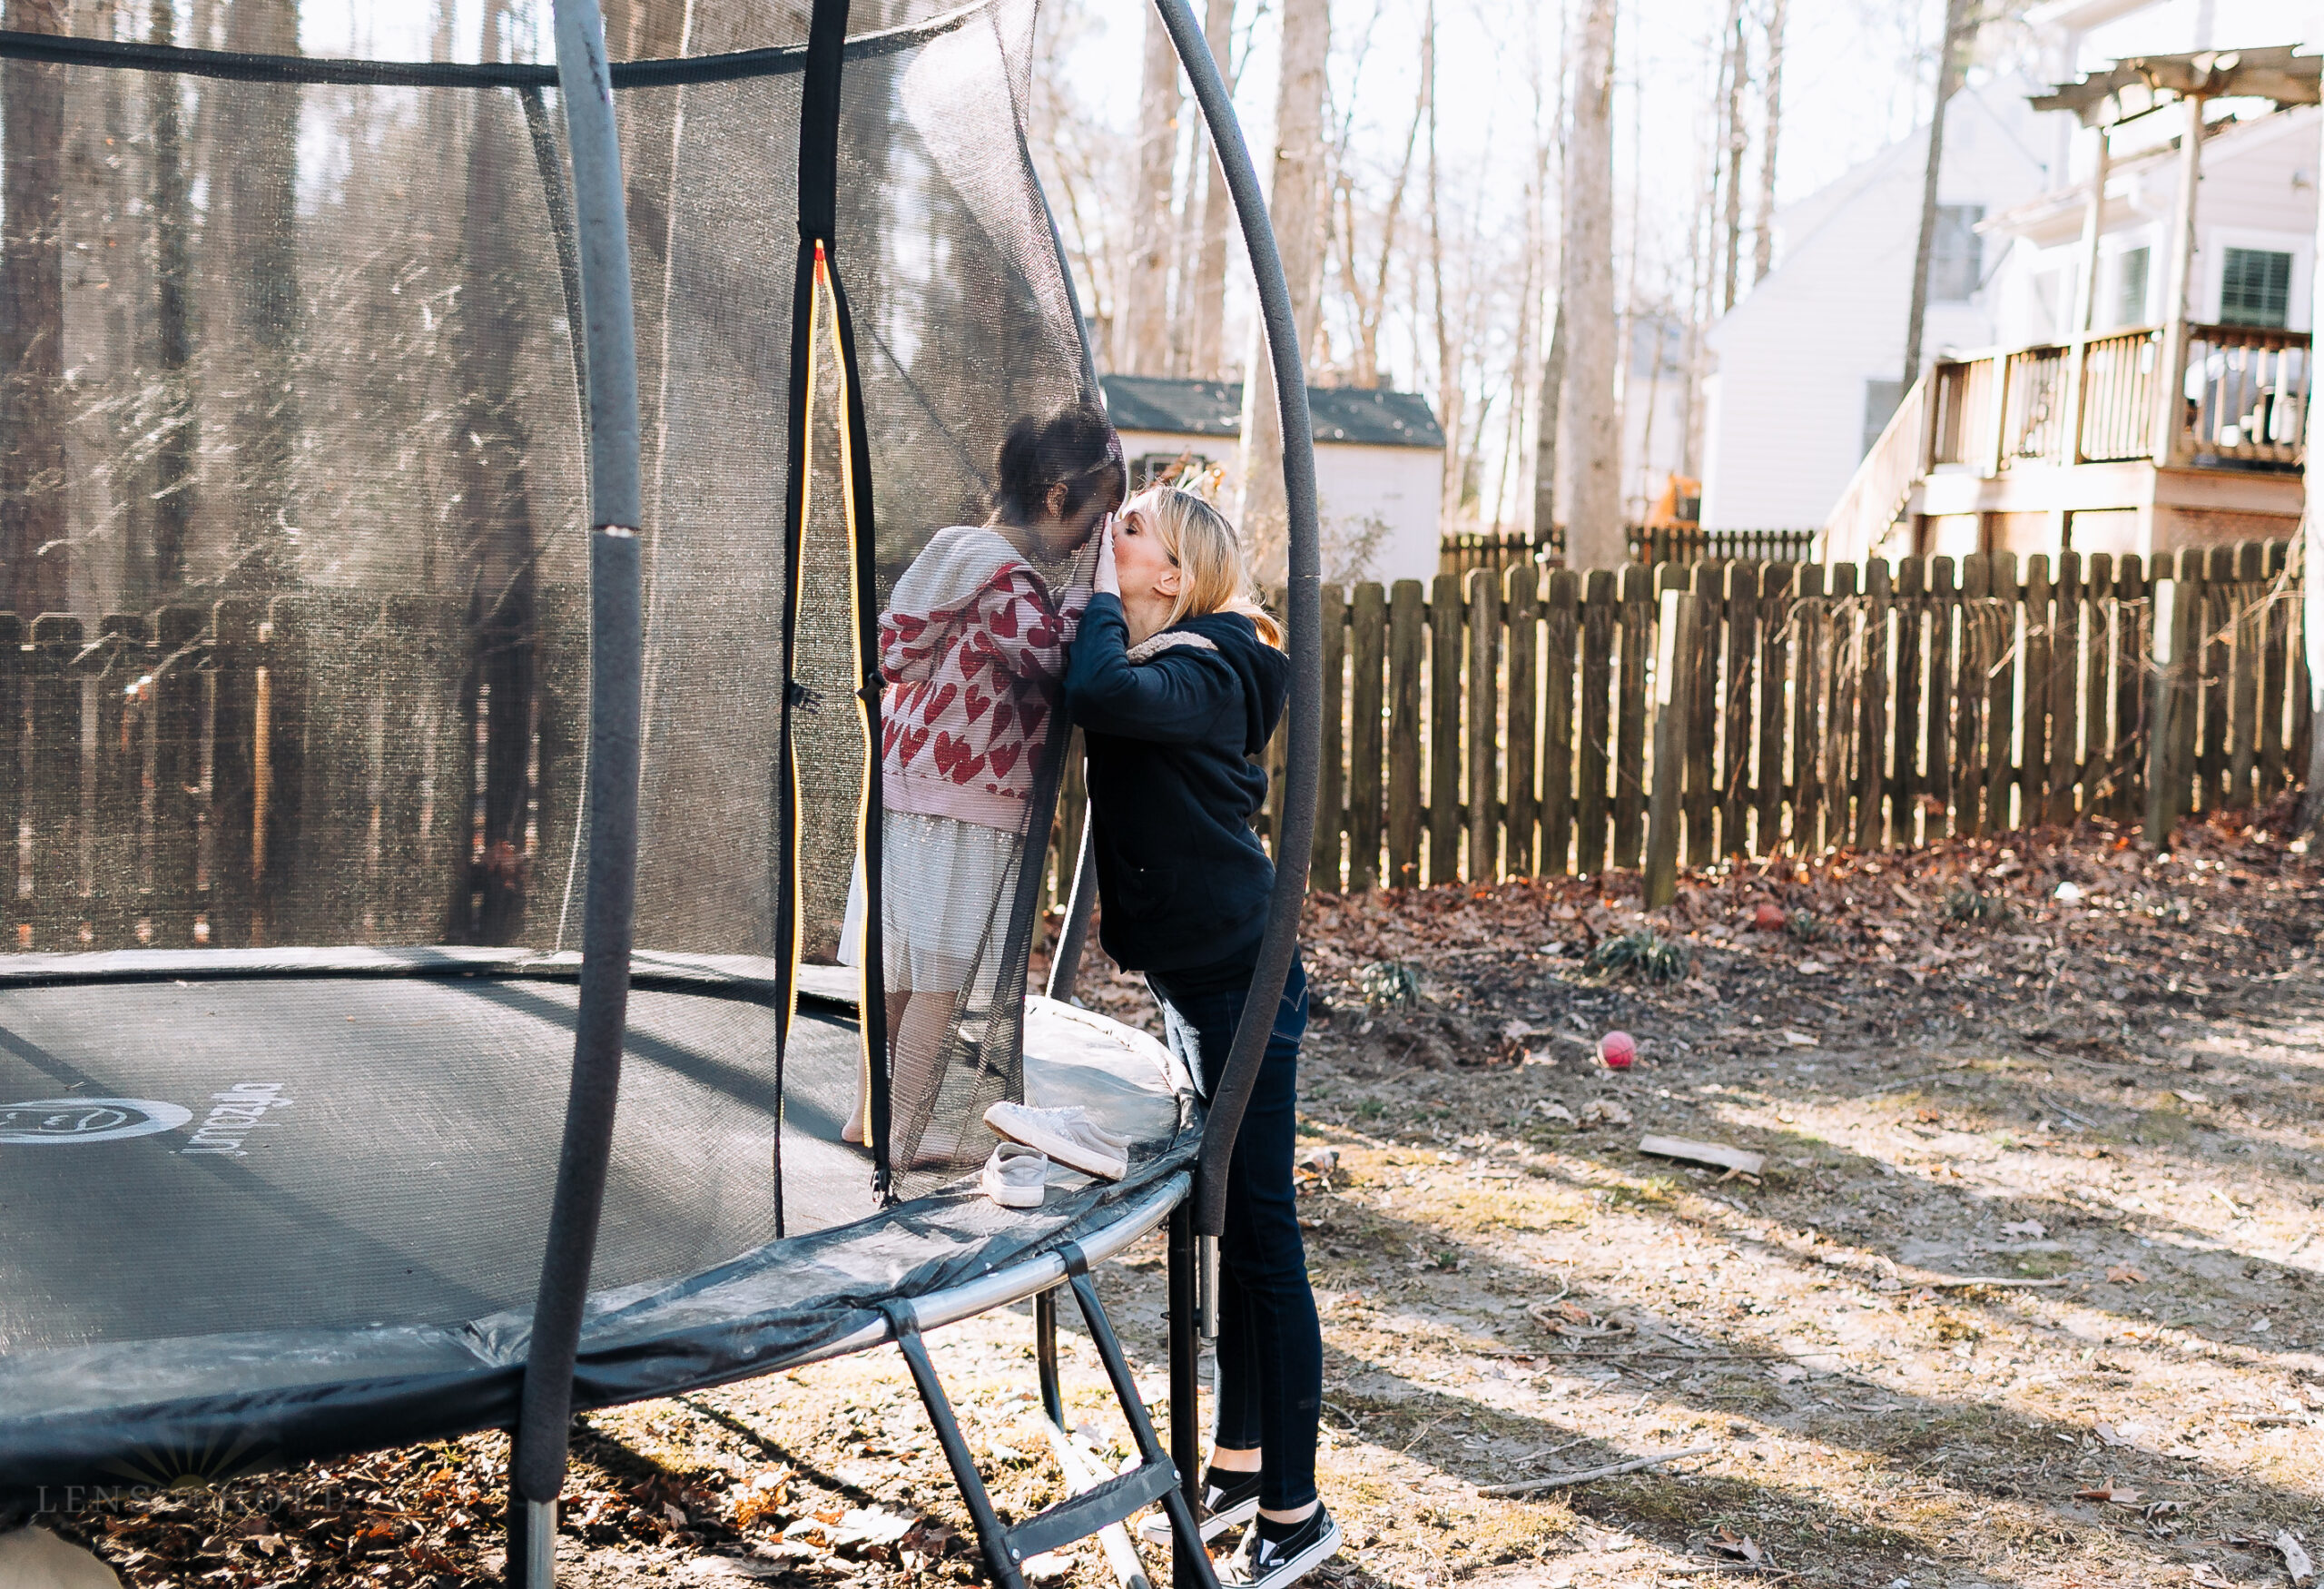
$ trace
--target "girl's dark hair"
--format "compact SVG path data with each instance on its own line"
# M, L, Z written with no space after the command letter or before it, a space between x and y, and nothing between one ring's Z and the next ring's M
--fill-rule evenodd
M1127 475L1118 438L1105 411L1088 401L1075 399L1044 418L1024 415L1011 422L996 457L993 506L999 516L1012 523L1025 523L1044 513L1049 491L1060 483L1068 489L1061 516L1069 518L1086 508L1093 498L1103 498L1103 511L1118 507L1127 495Z

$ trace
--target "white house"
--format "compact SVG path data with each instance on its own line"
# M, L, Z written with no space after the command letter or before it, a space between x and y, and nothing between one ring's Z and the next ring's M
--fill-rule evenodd
M1430 579L1439 569L1439 509L1444 438L1427 400L1414 393L1384 390L1310 387L1324 577L1333 581ZM1182 459L1197 468L1231 465L1239 444L1242 405L1241 383L1111 373L1101 378L1105 400L1129 460L1133 485L1141 485Z
M1925 127L1778 213L1778 263L1708 335L1715 363L1705 387L1702 520L1711 529L1792 528L1821 525L1904 392L1903 367L1927 143ZM2047 140L2025 98L2040 85L2011 76L1964 87L1948 108L1923 344L1925 357L1945 348L1981 348L1995 340L1997 307L1991 280L1994 262L1980 223L2034 197L2049 184Z

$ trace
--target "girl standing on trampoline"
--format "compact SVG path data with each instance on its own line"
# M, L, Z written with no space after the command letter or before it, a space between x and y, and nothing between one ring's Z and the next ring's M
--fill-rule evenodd
M880 665L888 690L882 708L882 953L891 1083L891 1166L899 1170L950 1163L955 1144L925 1140L944 1077L944 1041L974 975L990 984L1000 955L986 942L1013 900L1037 769L1047 746L1066 653L1088 587L1078 579L1060 597L1036 569L1083 548L1102 518L1121 504L1128 484L1118 439L1102 410L1076 400L1046 416L1016 419L997 451L993 512L986 524L940 528L897 581L880 623ZM859 964L865 904L860 864L849 892L842 960ZM855 1110L842 1136L863 1142L869 1076L861 1074Z
M1279 626L1256 604L1236 529L1198 495L1161 486L1134 496L1099 543L1095 586L1065 673L1065 700L1086 737L1103 947L1123 968L1146 972L1172 1045L1208 1097L1220 1081L1256 962L1275 872L1250 824L1266 792L1266 775L1253 764L1285 710L1289 668ZM1216 1440L1199 1512L1205 1541L1256 1515L1236 1556L1246 1583L1287 1585L1337 1551L1341 1531L1319 1502L1314 1476L1322 1381L1321 1332L1295 1214L1293 1169L1298 1051L1308 1017L1305 967L1295 958L1231 1160L1222 1240Z

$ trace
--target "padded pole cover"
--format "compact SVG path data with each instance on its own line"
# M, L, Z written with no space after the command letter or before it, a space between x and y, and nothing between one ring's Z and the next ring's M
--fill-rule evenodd
M511 1485L526 1502L554 1502L566 1472L574 1367L610 1158L626 1020L635 894L643 651L639 429L627 236L618 147L601 22L596 0L556 0L556 42L571 159L586 325L592 514L590 741L586 791L588 857L575 1051L556 1188L534 1318L511 1469Z
M1267 926L1226 1068L1208 1113L1197 1183L1196 1231L1214 1236L1222 1230L1227 1166L1296 948L1315 812L1321 724L1320 572L1312 430L1304 367L1291 301L1266 208L1228 93L1187 0L1155 0L1194 89L1236 206L1252 266L1279 400L1288 525L1287 636L1291 665L1283 832L1275 837L1275 882Z

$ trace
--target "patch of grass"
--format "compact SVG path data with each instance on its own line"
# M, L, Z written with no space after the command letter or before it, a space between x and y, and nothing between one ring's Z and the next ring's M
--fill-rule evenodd
M1795 941L1803 943L1814 943L1826 941L1833 935L1831 926L1813 910L1801 909L1790 913L1786 919L1785 933Z
M1358 1120L1377 1120L1389 1113L1389 1106L1384 1100L1375 1098L1364 1098L1355 1104L1354 1112Z
M1650 929L1641 929L1604 939L1590 952L1587 963L1590 970L1610 974L1625 974L1659 983L1684 979L1689 968L1689 955L1684 945L1668 941Z

